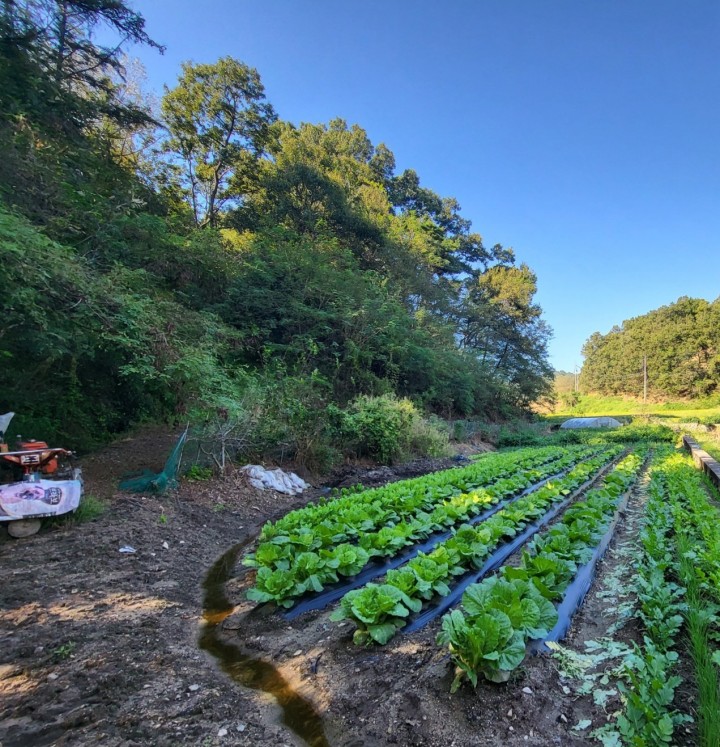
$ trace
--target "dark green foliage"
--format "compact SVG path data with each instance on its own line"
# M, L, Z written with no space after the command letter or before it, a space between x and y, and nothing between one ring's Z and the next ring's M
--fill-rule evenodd
M107 434L127 428L132 421L173 415L197 398L208 402L224 391L232 393L233 383L219 365L230 330L221 330L211 316L193 312L156 293L146 273L117 266L106 275L98 275L84 259L45 237L26 222L0 210L0 297L4 300L0 344L0 409L19 412L13 426L24 436L63 441L77 448L90 448Z
M393 153L383 144L373 145L363 128L335 118L327 126L278 122L256 71L229 57L212 64L185 64L177 86L165 92L162 136L138 90L121 76L121 48L125 41L159 46L146 33L143 18L122 0L19 0L5 3L0 20L0 284L4 312L0 328L0 408L17 411L16 428L25 435L59 440L73 448L89 448L140 420L191 418L212 455L262 454L295 459L322 471L352 451L388 461L413 452L444 453L446 437L419 416L419 406L446 416L510 417L549 391L551 373L546 362L547 329L533 300L537 283L533 272L500 245L486 249L455 201L429 191L411 169L396 176ZM117 36L119 45L104 50L94 40L99 27Z
M720 299L710 303L702 299L683 297L676 302L624 322L605 335L596 332L587 341L583 349L585 360L581 376L582 390L606 394L642 395L643 390L643 357L647 356L648 394L660 396L701 398L716 394L720 389Z
M419 415L409 400L400 400L388 395L380 397L360 397L352 404L349 414L345 419L344 429L351 442L355 443L359 454L369 456L386 463L391 462L406 452L413 422Z

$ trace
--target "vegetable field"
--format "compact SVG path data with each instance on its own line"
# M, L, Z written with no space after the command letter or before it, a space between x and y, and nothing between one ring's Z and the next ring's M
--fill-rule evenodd
M308 744L502 744L720 745L720 650L720 517L716 493L689 457L667 443L621 443L614 439L590 445L534 447L483 455L469 465L369 490L358 488L315 502L264 525L256 542L241 559L247 570L231 583L237 599L230 627L257 661L274 665L317 712L298 723L285 711L286 724Z

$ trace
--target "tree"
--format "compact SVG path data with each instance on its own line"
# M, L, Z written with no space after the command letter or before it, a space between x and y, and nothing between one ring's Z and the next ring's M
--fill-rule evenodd
M627 320L604 335L597 332L590 336L582 350L585 360L581 376L583 390L607 394L624 394L639 396L643 390L643 368L646 359L650 394L680 397L701 397L715 394L720 388L720 299L710 303L702 299L682 297L674 303L652 311L645 315Z
M547 361L547 344L551 336L551 330L542 318L542 309L532 302L538 286L536 276L526 264L519 267L496 265L468 279L458 322L461 347L473 352L494 374L513 388L518 404L525 406L539 397L550 393L552 370Z
M167 89L161 105L162 115L169 135L164 150L170 155L179 184L190 203L196 226L217 227L222 210L240 203L247 188L247 182L253 174L270 138L270 126L277 118L272 106L265 100L264 88L256 70L230 57L225 57L213 64L184 63L178 85L172 90Z
M148 45L161 51L165 50L145 32L145 19L130 8L125 0L5 0L3 18L4 31L8 38L33 46L36 56L55 83L67 91L106 89L108 82L107 76L112 71L121 69L121 48L128 42ZM92 38L98 27L104 27L116 35L118 43L108 47L98 45Z

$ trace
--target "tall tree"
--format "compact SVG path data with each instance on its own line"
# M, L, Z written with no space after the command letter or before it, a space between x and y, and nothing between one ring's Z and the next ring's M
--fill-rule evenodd
M550 392L552 371L547 360L547 345L552 332L542 318L542 309L533 301L537 288L537 277L526 264L516 266L496 265L470 278L466 283L458 321L461 347L473 352L498 377L513 387L519 404L525 405Z
M184 63L178 85L164 94L161 109L168 136L164 150L170 155L176 177L191 206L195 224L200 227L218 225L221 211L240 203L270 137L270 126L277 118L272 106L266 101L264 89L257 71L230 57L225 57L212 64Z

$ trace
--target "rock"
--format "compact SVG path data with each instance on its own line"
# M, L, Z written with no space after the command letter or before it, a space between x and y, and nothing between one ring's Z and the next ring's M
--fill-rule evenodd
M5 526L9 535L15 538L25 538L33 535L37 533L41 526L41 521L38 519L20 519L18 520L8 521Z
M303 653L302 650L303 649L298 649L298 650L294 652L293 656L299 656Z
M221 627L226 630L236 630L240 629L244 615L239 613L233 613L222 622Z
M192 692L199 690L200 686L199 684L191 684L188 688L189 691Z
M524 687L522 690L523 693L531 695L534 693L530 687Z
M223 727L224 728L220 728L217 734L217 736L221 738L227 736L228 732L227 728Z

